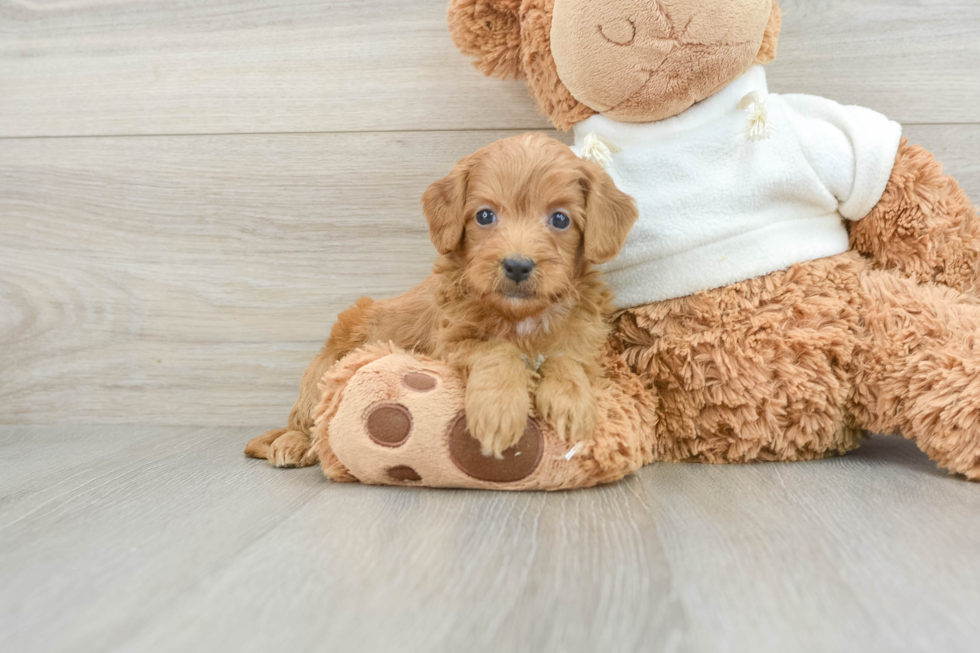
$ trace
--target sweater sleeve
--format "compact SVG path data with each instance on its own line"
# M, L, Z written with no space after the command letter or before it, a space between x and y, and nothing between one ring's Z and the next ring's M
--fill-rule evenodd
M806 95L782 95L786 113L805 156L828 191L838 199L840 215L850 220L860 220L872 210L883 194L891 174L901 138L901 125L874 111L860 106L844 106L824 98Z

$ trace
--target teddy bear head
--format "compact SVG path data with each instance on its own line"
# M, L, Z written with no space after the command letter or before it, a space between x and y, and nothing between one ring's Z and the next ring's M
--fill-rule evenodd
M475 66L487 75L503 78L523 77L540 110L557 128L565 130L597 112L622 122L651 122L674 116L715 93L757 63L769 63L775 56L782 15L777 0L451 0L448 17L453 40L461 51L475 58Z

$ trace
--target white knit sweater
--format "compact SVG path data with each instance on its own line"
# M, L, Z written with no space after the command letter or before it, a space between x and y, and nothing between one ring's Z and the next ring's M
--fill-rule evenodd
M620 307L635 306L720 287L787 268L794 264L841 253L848 249L848 235L841 217L856 221L868 214L884 193L902 135L900 125L871 110L812 96L768 94L765 71L758 65L718 93L676 117L653 123L619 123L599 114L575 125L575 153L601 160L619 188L635 198L641 214L618 258L603 267Z

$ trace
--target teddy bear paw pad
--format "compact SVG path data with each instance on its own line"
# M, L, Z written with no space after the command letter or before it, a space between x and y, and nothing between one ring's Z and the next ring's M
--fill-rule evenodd
M402 445L408 438L411 433L413 420L410 411L401 404L382 404L371 409L368 413L365 420L365 429L372 440L381 446L394 447Z
M427 392L433 390L437 384L436 378L428 374L416 371L412 371L403 375L402 380L403 384L410 389L419 392Z
M526 478L532 474L540 462L544 448L542 440L541 430L536 422L529 417L525 431L518 443L503 452L501 458L490 457L482 455L480 443L472 437L466 426L465 413L460 413L450 429L448 445L451 460L465 474L482 481L501 483L518 481Z
M396 465L398 466L390 467L387 471L387 475L392 481L399 482L416 482L422 480L418 472L410 466L406 465Z

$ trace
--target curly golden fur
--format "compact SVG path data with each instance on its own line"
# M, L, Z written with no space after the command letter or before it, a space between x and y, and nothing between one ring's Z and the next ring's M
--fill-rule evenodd
M603 372L596 360L609 332L604 316L612 312L611 295L592 266L614 258L638 215L632 199L619 191L601 167L576 157L567 146L542 135L528 134L496 142L461 160L447 177L430 185L422 199L432 241L441 254L430 277L403 295L384 301L361 300L340 315L325 346L304 374L300 396L290 415L288 428L268 432L250 442L245 452L283 467L314 464L317 455L309 449L314 409L321 399L317 384L334 362L367 342L387 342L446 360L459 370L466 381L467 426L486 454L498 456L521 438L531 406L563 437L577 442L592 432L598 419L592 384ZM509 260L534 264L526 278L511 278L505 269ZM494 216L487 225L477 221L476 215ZM568 218L570 222L551 222L556 213Z

